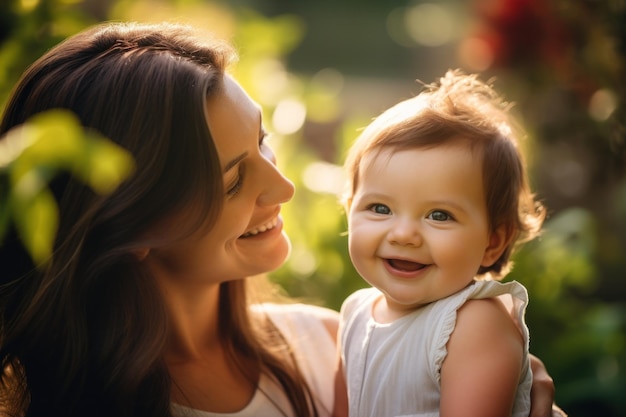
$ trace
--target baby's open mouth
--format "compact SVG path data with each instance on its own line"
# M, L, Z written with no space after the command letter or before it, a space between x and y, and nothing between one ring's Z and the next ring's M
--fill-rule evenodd
M278 224L278 217L274 217L272 220L258 227L248 231L241 236L243 238L254 236L272 229Z
M427 265L405 260L395 259L386 259L386 262L393 268L397 270L404 271L416 271L425 268Z

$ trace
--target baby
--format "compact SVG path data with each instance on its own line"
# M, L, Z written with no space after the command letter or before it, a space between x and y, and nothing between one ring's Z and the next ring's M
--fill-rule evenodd
M507 272L513 247L538 235L546 213L531 193L517 136L507 106L490 86L458 71L449 71L439 81L417 96L389 108L363 131L350 151L346 164L349 180L346 202L348 216L350 257L359 273L373 287L355 292L342 304L341 357L347 391L350 416L523 416L529 416L532 377L528 355L528 331L524 321L527 293L519 282L499 283Z

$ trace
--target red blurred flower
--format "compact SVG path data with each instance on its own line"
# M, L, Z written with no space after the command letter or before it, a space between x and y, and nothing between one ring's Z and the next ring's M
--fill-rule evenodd
M493 66L533 66L537 64L548 65L559 72L568 72L572 54L572 37L565 23L552 8L549 0L474 0L472 5L480 23L480 28L476 36L489 46L493 55Z

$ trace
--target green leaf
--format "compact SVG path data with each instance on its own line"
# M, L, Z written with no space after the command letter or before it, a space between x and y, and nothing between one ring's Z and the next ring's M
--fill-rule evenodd
M30 198L23 199L18 197L13 199L12 204L14 219L17 231L25 247L30 254L36 265L44 265L51 256L54 239L58 225L58 210L56 202L53 195L47 188L43 188L40 192Z
M0 239L4 236L11 221L14 222L20 238L36 264L43 264L50 258L58 223L58 208L54 196L47 187L50 180L60 171L68 172L91 187L97 193L104 194L112 192L133 170L133 159L129 152L95 132L85 131L78 118L72 113L66 110L51 110L34 116L22 125L10 130L0 141L0 220Z
M14 183L19 182L22 176L26 175L34 169L48 168L52 173L60 169L69 170L80 160L84 145L83 141L85 135L78 119L71 112L64 110L52 110L34 116L24 124L8 132L6 140L14 142L13 148L21 150L13 155L11 173Z
M88 184L96 193L105 194L112 192L133 170L134 165L133 160L129 153L112 142L99 138L93 138L85 142L84 162L83 169L79 171L75 171L75 174Z

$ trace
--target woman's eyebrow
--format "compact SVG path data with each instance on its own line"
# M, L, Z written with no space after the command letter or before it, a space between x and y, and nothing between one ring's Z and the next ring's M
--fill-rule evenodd
M246 151L232 160L225 165L223 172L226 173L246 157L248 156L248 152ZM263 126L262 119L262 114L259 109L259 121L261 137L260 136L261 141L265 133L265 130Z
M241 154L226 164L223 171L225 173L227 172L240 162L242 160L249 155L247 151Z

